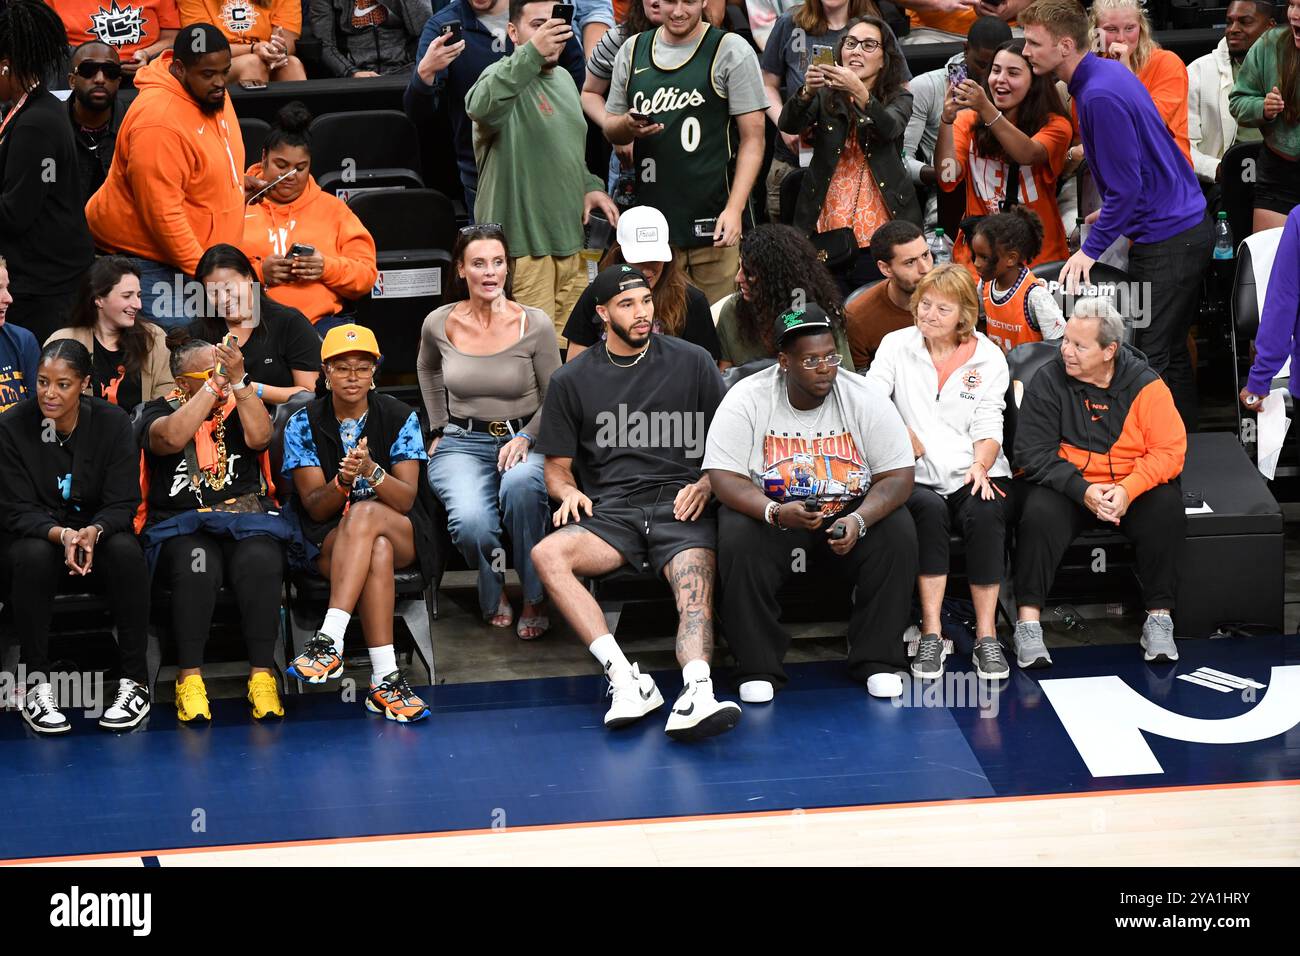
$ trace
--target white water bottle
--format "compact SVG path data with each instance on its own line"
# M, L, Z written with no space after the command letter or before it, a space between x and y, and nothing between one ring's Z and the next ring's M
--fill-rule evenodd
M1215 242L1212 256L1216 260L1230 260L1234 258L1235 246L1232 231L1227 220L1227 212L1219 211L1215 224Z
M930 250L932 254L934 265L951 262L953 243L946 235L943 228L936 228L929 241Z

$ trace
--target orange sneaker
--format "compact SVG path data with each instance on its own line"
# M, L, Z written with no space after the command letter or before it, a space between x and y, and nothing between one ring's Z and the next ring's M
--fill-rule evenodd
M399 670L389 674L379 686L372 684L366 699L366 708L373 713L382 713L387 719L399 722L414 722L425 718L430 714L427 706L410 688L403 674Z
M303 653L295 658L286 669L287 675L307 683L319 684L342 675L344 666L343 659L337 652L332 640L318 633L315 637L307 642Z

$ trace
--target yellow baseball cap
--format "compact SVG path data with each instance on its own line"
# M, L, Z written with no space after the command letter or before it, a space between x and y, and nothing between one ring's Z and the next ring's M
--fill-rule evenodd
M381 355L374 332L368 328L350 323L332 328L327 333L322 343L321 360L325 362L339 355L355 352L370 353L378 359Z

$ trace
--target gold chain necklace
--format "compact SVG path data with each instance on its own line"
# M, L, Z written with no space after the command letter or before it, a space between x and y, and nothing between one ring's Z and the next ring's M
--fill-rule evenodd
M216 453L216 463L212 471L208 471L199 466L199 474L191 479L193 489L201 501L199 487L200 481L214 491L223 489L228 484L228 458L225 443L225 429L222 404L218 403L214 407L211 415L213 426L212 435ZM178 399L183 407L187 402L188 397L182 390Z

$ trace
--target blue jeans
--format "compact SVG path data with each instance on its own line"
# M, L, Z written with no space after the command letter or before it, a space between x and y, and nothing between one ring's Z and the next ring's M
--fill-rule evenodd
M545 598L543 587L531 559L531 548L543 538L550 512L543 474L543 456L532 451L524 461L503 473L497 471L498 452L511 437L494 438L486 433L469 432L449 423L427 467L430 485L447 510L450 536L471 568L477 567L480 609L486 618L495 614L504 585L501 538L504 529L511 539L514 566L521 578L525 602L536 604Z
M186 326L195 316L186 314L186 297L192 292L187 286L189 277L167 264L139 257L126 257L140 271L141 299L141 312L149 320L168 330L180 326Z

